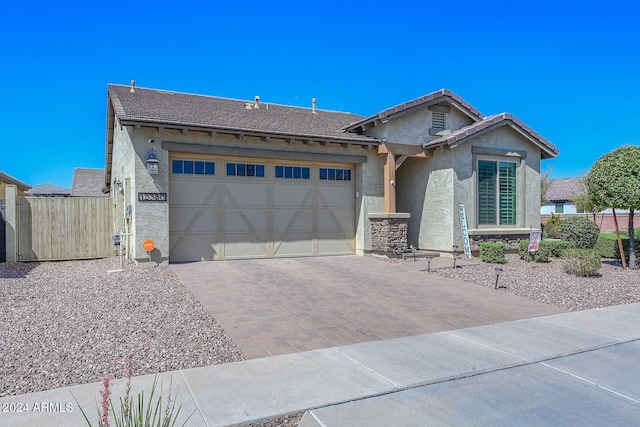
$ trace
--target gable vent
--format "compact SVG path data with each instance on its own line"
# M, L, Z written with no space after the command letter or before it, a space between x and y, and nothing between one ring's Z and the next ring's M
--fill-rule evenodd
M432 111L432 127L433 129L444 130L446 129L445 122L445 113L441 112Z

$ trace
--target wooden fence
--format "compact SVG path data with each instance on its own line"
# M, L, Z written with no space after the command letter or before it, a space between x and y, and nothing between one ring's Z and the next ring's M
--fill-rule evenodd
M101 258L113 255L111 198L101 198L81 197L77 198L19 197L17 201L17 261L44 261Z

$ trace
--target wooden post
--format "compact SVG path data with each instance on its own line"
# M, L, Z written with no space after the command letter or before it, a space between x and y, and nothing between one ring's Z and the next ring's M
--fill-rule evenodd
M625 255L623 247L621 240L618 224L615 208L612 208L612 210L616 232L618 243L619 249L621 256L621 258L623 269L627 270L626 269L626 262Z
M396 213L396 196L395 181L396 167L394 154L389 150L386 154L386 160L384 168L384 203L385 213Z

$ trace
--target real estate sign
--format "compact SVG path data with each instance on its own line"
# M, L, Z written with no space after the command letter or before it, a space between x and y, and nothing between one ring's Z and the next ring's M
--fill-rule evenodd
M462 236L465 259L470 259L472 258L469 238L467 221L466 212L464 204L459 204L459 212Z

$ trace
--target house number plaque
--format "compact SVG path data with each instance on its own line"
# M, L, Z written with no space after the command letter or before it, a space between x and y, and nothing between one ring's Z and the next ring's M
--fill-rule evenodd
M167 193L145 193L139 192L138 195L138 201L141 202L166 202L167 200Z

